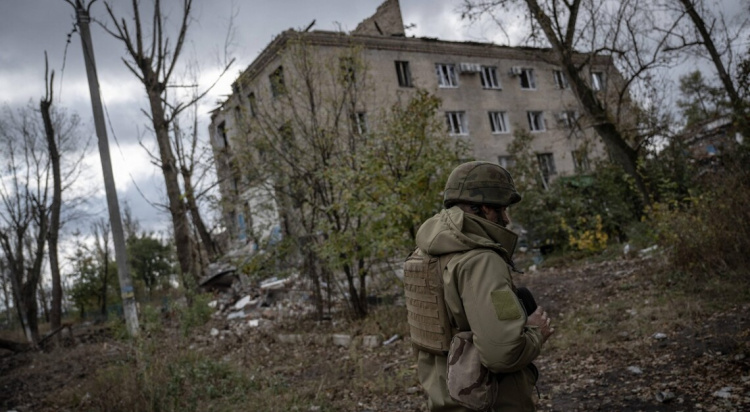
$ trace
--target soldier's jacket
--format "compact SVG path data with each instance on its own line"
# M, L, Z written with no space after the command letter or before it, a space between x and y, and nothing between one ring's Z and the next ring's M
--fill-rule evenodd
M538 328L525 326L526 316L513 290L511 274L508 265L502 256L511 257L516 245L517 235L501 226L484 219L465 213L457 206L443 211L426 221L417 232L417 247L434 256L452 253L457 253L449 262L443 273L443 281L446 306L453 324L459 331L473 331L473 344L479 352L481 361L491 372L500 374L498 402L494 411L534 411L532 392L536 377L530 364L540 353L542 338ZM418 372L420 381L429 396L429 406L432 411L467 411L451 399L446 386L447 368L447 357L420 351L418 355Z

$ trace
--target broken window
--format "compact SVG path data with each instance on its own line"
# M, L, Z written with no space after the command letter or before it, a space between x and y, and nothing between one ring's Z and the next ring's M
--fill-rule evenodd
M515 165L515 159L511 156L506 156L508 155L504 156L498 156L498 164L502 167L506 169L508 169L513 166Z
M565 75L561 70L554 70L553 73L555 84L557 88L561 89L565 89L569 88L569 84Z
M366 112L356 112L352 114L352 126L353 132L359 135L363 135L367 133L367 123Z
M449 134L454 135L461 135L468 134L468 130L465 121L465 112L446 112L446 118L448 126Z
M410 70L409 63L408 61L395 61L395 65L398 81L399 87L413 87Z
M588 152L584 149L580 149L572 151L572 156L574 164L574 170L578 173L586 172L590 170L590 165L588 157Z
M542 131L546 130L543 116L543 112L539 111L528 111L527 115L529 126L529 128L532 132L537 131Z
M520 76L519 74L521 87L523 89L535 89L536 87L535 78L533 69L527 68L522 68Z
M248 108L250 117L256 117L257 113L257 104L255 94L251 92L252 93L249 93L247 97L248 103Z
M500 84L498 79L496 67L492 66L482 66L481 73L481 83L483 88L490 89L501 89Z
M549 184L551 175L557 174L554 159L553 153L541 153L537 154L537 158L541 175L543 179L543 183L546 188Z
M354 83L356 79L355 68L355 63L354 58L350 57L341 57L339 60L339 65L342 78L345 83L349 84Z
M602 72L592 72L591 75L591 86L593 90L598 91L602 90L604 86L604 76Z
M272 96L277 97L286 93L286 89L285 85L284 80L283 66L279 66L269 77L271 89Z
M491 129L492 133L508 133L507 117L505 112L489 112L489 117Z
M451 64L436 64L436 71L438 78L438 83L439 87L447 88L450 87L458 87L458 82L455 67L455 65Z

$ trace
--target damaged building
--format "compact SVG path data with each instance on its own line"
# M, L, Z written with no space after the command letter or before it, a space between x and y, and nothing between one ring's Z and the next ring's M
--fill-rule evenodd
M278 208L260 200L261 191L249 181L243 167L253 162L250 158L238 158L236 148L247 146L262 121L262 105L272 105L294 80L295 71L290 69L293 57L289 50L302 44L346 70L347 51L355 49L367 67L367 82L371 91L349 114L352 127L362 133L372 126L377 114L417 90L424 89L441 99L440 116L444 117L446 134L466 142L472 159L492 161L508 167L514 161L507 150L517 130L525 130L533 136L532 148L537 157L540 177L545 184L556 178L589 170L591 160L604 155L605 150L587 120L561 69L553 63L554 57L549 49L501 46L490 43L451 41L406 36L398 0L386 0L373 16L363 21L350 33L313 30L287 30L278 35L240 75L233 85L232 94L212 113L210 131L220 183L226 225L233 240L241 245L254 243L247 233L263 231L265 236L274 236L283 231L274 222L279 212ZM600 56L591 58L587 66L591 87L606 99L619 88L611 85L622 80L609 59ZM360 75L350 67L350 76Z

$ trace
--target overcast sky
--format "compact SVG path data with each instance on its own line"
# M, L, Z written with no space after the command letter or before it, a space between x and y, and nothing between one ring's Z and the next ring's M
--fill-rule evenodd
M260 52L278 33L289 28L302 29L315 20L314 29L351 31L361 21L374 13L382 0L290 0L268 1L195 0L193 18L188 34L189 43L181 61L197 60L201 67L203 87L217 76L231 17L234 13L234 30L230 51L237 60L221 83L205 101L199 113L202 133L207 133L208 113L222 97L230 92L230 85L240 70L246 68ZM0 104L18 107L32 101L35 106L44 94L44 52L48 52L50 68L55 70L54 104L79 114L87 124L87 130L94 136L89 93L78 32L71 35L76 17L73 8L63 0L0 0ZM169 221L168 215L157 213L150 203L165 203L163 178L138 142L140 136L148 147L153 147L153 140L146 130L147 119L140 110L148 108L143 87L123 65L124 47L95 23L91 28L103 102L113 127L108 131L112 161L120 202L127 201L134 213L144 226L164 231ZM405 23L416 25L407 34L457 40L464 39L487 40L475 26L469 34L455 9L459 2L444 0L402 0L401 5ZM88 164L96 181L93 186L101 187L101 169L94 139ZM111 26L103 1L93 3L91 18ZM176 24L181 10L181 1L165 0L164 12ZM102 188L97 198L92 201L91 217L107 216ZM129 1L117 0L123 16L130 16ZM141 1L145 10L150 7L151 1Z
M272 1L194 0L193 20L189 29L187 47L182 62L194 59L200 63L204 88L217 74L218 62L223 50L231 15L236 12L234 23L235 32L230 50L237 60L230 72L200 108L201 132L207 134L208 111L230 91L230 85L240 70L245 68L278 33L288 28L303 29L315 19L314 29L351 31L361 21L374 13L382 0L278 0ZM0 0L0 103L16 107L33 100L35 105L44 94L44 52L48 52L51 69L55 70L55 104L77 113L86 121L92 136L91 107L79 36L75 33L67 40L74 27L74 10L63 0ZM113 127L108 132L120 202L127 201L134 213L144 226L161 230L166 229L169 218L163 212L160 216L148 202L165 203L163 178L138 143L139 135L150 148L153 140L146 130L147 119L140 111L148 107L143 87L125 67L121 60L125 53L124 47L95 23L91 27L103 100ZM492 23L471 25L460 19L459 7L462 0L400 0L405 25L414 25L406 35L434 37L446 40L504 41ZM176 24L183 2L176 0L163 0L165 13ZM91 18L111 26L103 1L99 0L92 7ZM89 164L101 187L101 171L95 144ZM129 1L116 0L122 16L130 16ZM722 7L736 7L744 0L722 0L715 3ZM101 188L99 206L91 212L107 216ZM506 16L512 21L521 22L520 16ZM149 8L152 1L142 0L142 7Z

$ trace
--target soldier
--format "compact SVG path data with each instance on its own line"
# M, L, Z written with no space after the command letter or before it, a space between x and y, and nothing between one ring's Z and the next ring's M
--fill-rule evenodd
M517 235L506 228L509 223L507 208L521 200L510 174L500 166L489 162L472 161L458 166L449 176L444 192L444 210L426 221L419 229L416 239L417 248L405 263L405 289L412 342L418 350L418 373L420 381L429 398L428 404L431 411L467 411L466 404L451 397L448 390L448 351L451 340L458 332L471 331L480 366L489 370L494 390L488 411L535 411L531 393L539 374L531 362L539 355L542 345L554 331L545 311L540 307L528 315L517 295L511 274L514 267L511 257L516 247ZM469 393L472 389L468 388L461 393Z

